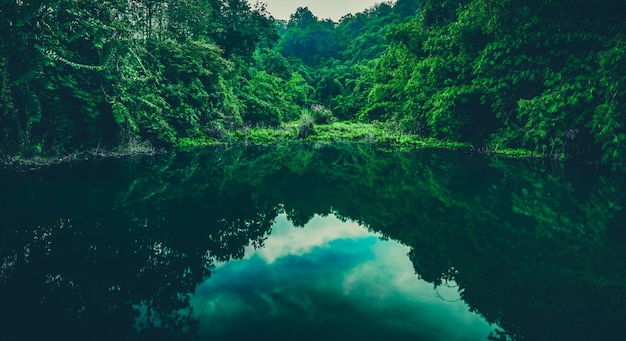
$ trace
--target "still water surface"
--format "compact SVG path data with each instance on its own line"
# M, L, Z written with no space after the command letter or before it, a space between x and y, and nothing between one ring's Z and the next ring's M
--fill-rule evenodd
M380 151L365 145L341 144L327 146L221 147L203 151L62 165L31 171L0 170L1 199L0 224L0 340L36 339L309 340L483 340L499 338L535 340L578 340L619 338L626 309L626 222L623 173L590 166L538 161L501 160L455 153L426 151Z
M382 340L485 340L492 329L480 315L469 312L469 308L460 298L456 288L433 289L433 285L418 278L407 255L410 249L392 240L381 240L380 234L372 233L352 222L343 222L333 215L325 217L316 216L302 228L295 228L282 213L277 219L263 249L248 248L243 260L233 260L218 265L212 278L198 286L191 302L200 325L200 338L210 340L227 340L235 337L243 339L252 331L260 339L275 339L278 330L282 339L330 340Z

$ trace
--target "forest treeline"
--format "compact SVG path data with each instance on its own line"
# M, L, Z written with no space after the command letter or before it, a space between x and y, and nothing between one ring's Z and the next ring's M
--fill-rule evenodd
M322 124L337 121L378 122L391 132L464 142L490 152L513 147L557 158L579 156L593 162L620 163L626 160L626 3L620 0L600 0L593 2L554 0L517 2L485 0L400 0L379 4L360 13L346 15L337 22L316 17L308 8L300 8L286 21L275 20L261 3L252 4L244 0L106 0L101 2L58 0L1 1L0 23L0 156L64 154L73 151L147 143L158 147L194 145L234 139L234 132L254 127L278 127L287 122Z

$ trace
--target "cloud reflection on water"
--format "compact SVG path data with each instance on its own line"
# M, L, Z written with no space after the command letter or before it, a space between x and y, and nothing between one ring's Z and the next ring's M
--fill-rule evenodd
M329 340L350 339L373 340L383 338L387 340L400 339L437 340L485 340L492 329L481 317L468 311L468 306L462 301L448 302L438 297L432 285L419 279L407 255L409 248L394 241L386 241L354 222L343 222L333 215L325 217L316 216L303 228L294 227L283 214L277 218L263 249L247 248L245 258L218 264L212 278L198 286L191 302L200 324L199 339L234 339L255 338ZM460 297L456 289L440 288L438 293L447 299Z

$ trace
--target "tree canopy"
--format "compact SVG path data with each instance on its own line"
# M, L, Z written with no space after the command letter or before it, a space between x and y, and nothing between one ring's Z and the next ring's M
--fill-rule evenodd
M362 12L345 16L338 22L320 19L307 8L298 8L288 21L275 21L261 2L254 5L242 0L227 0L55 1L2 1L0 16L0 142L1 154L52 155L83 149L147 143L157 146L179 146L202 141L228 141L236 130L257 126L277 126L310 114L312 105L323 108L333 119L383 123L398 132L470 143L475 147L492 152L502 148L520 148L555 158L577 156L593 162L624 163L626 155L626 66L626 23L622 17L626 4L618 0L589 2L556 0L523 2L482 0L445 1L423 0L384 1Z

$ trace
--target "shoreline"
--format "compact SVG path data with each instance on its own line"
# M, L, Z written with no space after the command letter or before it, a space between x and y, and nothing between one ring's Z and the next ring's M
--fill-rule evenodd
M492 150L486 147L476 147L469 143L439 140L434 138L424 137L414 134L400 133L387 128L380 124L345 122L338 122L314 125L314 131L304 137L299 136L298 122L290 122L275 128L249 127L234 131L228 141L206 140L208 139L194 140L185 139L184 144L165 149L156 148L146 143L135 144L128 146L117 147L111 150L95 149L84 151L75 151L62 156L36 156L28 157L20 155L0 157L0 168L4 169L33 170L55 165L80 161L89 161L132 156L150 156L178 150L191 150L219 145L235 145L239 144L270 145L286 142L295 143L335 143L342 142L365 143L378 148L390 150L401 149L436 149L466 152L493 157L500 157L516 159L546 159L556 161L563 161L571 158L564 156L552 156L521 149L504 148Z
M123 151L114 149L112 150L100 150L78 151L62 156L45 156L25 157L20 155L7 157L0 159L0 169L11 169L21 171L34 171L43 168L67 163L82 162L86 162L114 158L141 156L151 156L161 154L166 150L149 149L151 150L143 150Z

